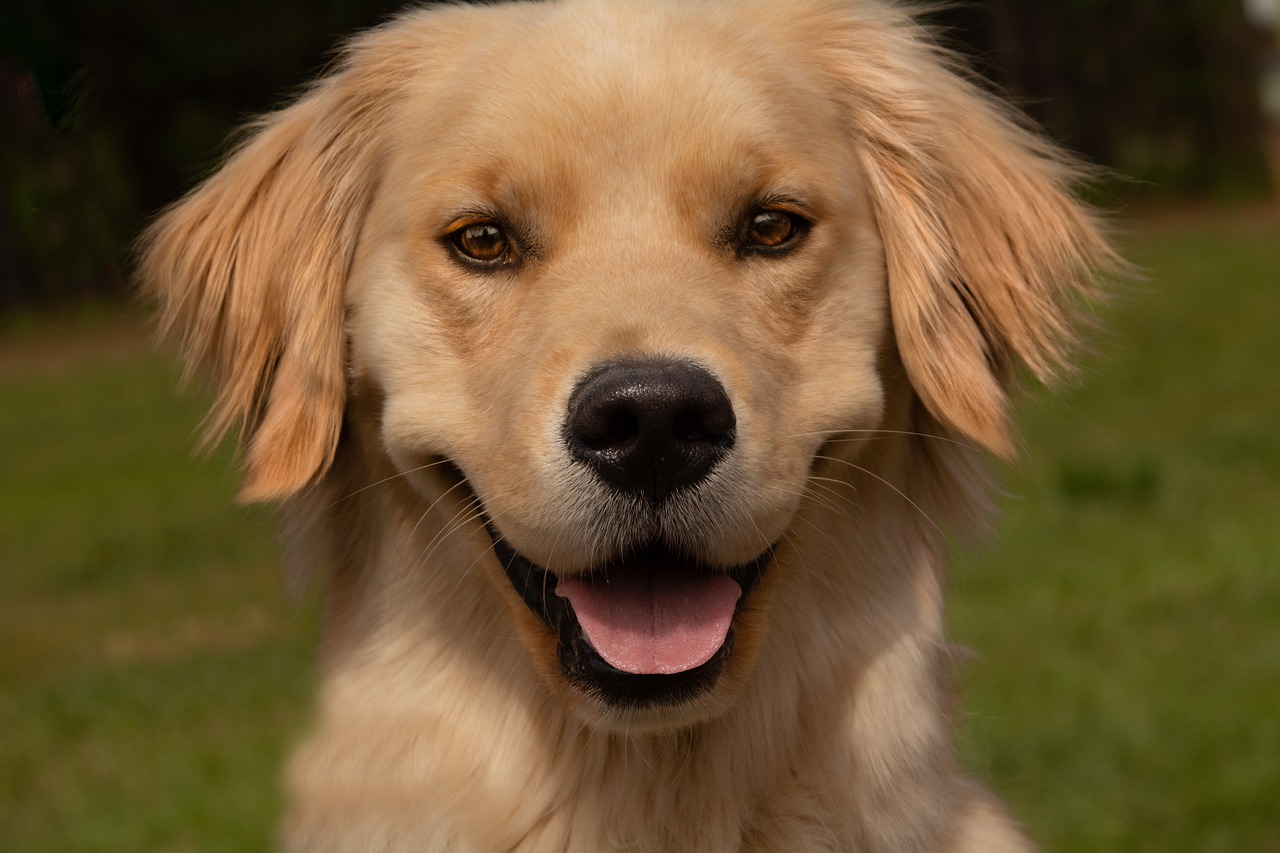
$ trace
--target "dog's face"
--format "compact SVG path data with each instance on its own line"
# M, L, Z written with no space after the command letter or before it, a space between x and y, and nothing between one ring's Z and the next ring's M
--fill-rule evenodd
M770 604L818 465L831 455L853 464L862 444L836 439L875 430L926 429L999 452L1006 450L1004 384L1019 364L1044 376L1061 358L1066 327L1061 296L1079 290L1108 249L1065 187L1073 174L1056 153L947 68L905 16L873 3L638 3L568 1L415 12L353 44L341 69L296 104L272 117L222 171L152 228L141 273L193 365L206 369L220 389L211 429L245 423L248 499L287 498L323 480L341 446L344 420L368 418L381 455L418 491L423 507L450 506L452 521L493 546L485 565L536 670L590 722L613 726L678 725L722 711L749 680L753 661L768 640ZM472 584L471 565L431 564ZM375 411L350 405L353 395L380 401Z
M557 64L540 62L548 47L504 31L468 51L466 63L443 72L450 84L426 92L398 115L386 171L399 177L374 200L348 296L355 369L385 394L381 436L398 469L421 480L427 498L438 488L437 460L447 459L465 481L450 497L489 526L508 578L505 593L522 613L530 656L581 702L635 719L650 705L720 707L729 684L740 684L763 621L741 619L791 522L822 439L839 430L876 428L883 408L879 365L888 331L884 260L863 176L834 101L782 58L672 20L641 32L624 16L569 24L554 33Z

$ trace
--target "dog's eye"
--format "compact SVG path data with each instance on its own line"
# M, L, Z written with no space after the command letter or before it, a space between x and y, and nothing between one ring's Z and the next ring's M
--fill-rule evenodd
M785 210L770 208L753 210L746 220L741 246L745 252L769 253L782 251L802 235L809 225L808 221L798 215Z
M503 227L498 223L491 221L482 221L463 226L449 235L449 241L457 252L468 261L485 266L499 266L509 262L513 252L511 241Z

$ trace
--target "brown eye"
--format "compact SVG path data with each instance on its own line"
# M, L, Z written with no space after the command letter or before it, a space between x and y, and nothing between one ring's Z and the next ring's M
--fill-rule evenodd
M749 215L742 242L742 247L745 251L766 253L780 251L787 247L808 227L808 221L797 215L780 209L758 209Z
M450 236L451 243L458 253L466 259L483 266L497 266L509 261L512 249L511 242L502 226L494 222L484 221L465 226L453 232Z

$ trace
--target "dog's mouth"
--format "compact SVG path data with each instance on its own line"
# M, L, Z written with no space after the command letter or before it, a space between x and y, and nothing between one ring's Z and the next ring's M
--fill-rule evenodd
M752 561L725 571L714 569L658 541L581 574L560 577L519 554L486 522L497 556L513 586L529 608L556 635L560 667L571 682L610 705L624 708L685 702L713 687L733 649L733 621L771 562L774 548L770 548Z

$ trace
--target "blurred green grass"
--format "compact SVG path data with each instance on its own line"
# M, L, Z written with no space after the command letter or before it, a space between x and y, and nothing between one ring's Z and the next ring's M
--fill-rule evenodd
M951 581L954 638L982 656L964 667L963 751L969 765L1003 795L1048 851L1280 851L1280 261L1280 227L1274 217L1198 216L1143 225L1125 241L1150 278L1117 300L1079 385L1055 396L1041 395L1020 411L1028 451L1004 476L1006 513L992 546L958 555ZM191 458L203 399L173 396L178 374L169 360L146 352L136 318L112 314L55 327L9 323L0 336L0 851L237 850L270 849L280 808L279 765L311 712L315 609L288 596L269 512L234 507L235 478L226 450L203 462Z
M1149 278L1119 298L1080 385L1054 397L1042 396L1021 411L1028 453L1004 479L1006 512L992 550L962 557L952 576L951 623L957 640L978 650L984 659L965 670L966 756L980 776L992 781L1049 851L1280 851L1280 217L1201 217L1146 226L1125 242Z
M280 805L277 782L286 744L306 719L312 690L314 615L287 595L268 513L234 507L235 480L226 451L204 462L191 458L203 403L197 394L175 399L176 369L169 360L148 353L142 325L133 318L114 316L72 322L60 330L9 329L0 349L0 719L0 851L240 851L270 849Z

